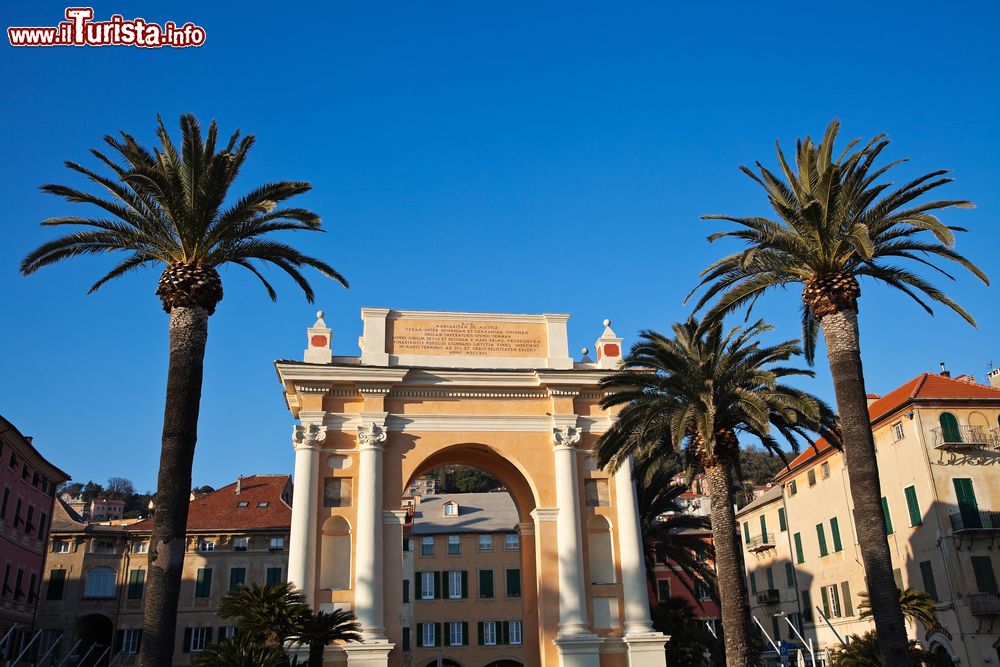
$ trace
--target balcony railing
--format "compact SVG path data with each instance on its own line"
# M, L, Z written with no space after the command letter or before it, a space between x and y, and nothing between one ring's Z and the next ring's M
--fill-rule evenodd
M983 426L962 425L945 429L939 427L932 430L934 447L941 450L956 451L967 449L995 449L1000 448L1000 429L988 429Z
M1000 512L996 511L978 511L961 511L950 514L950 519L953 532L958 533L969 531L1000 531Z
M756 600L758 604L769 605L779 604L780 600L780 594L778 589L767 589L758 592L756 595Z
M751 552L757 552L775 548L776 542L774 533L770 533L751 537L747 544L747 550Z
M1000 615L1000 595L993 593L978 593L969 595L970 607L971 614L974 616L991 616Z

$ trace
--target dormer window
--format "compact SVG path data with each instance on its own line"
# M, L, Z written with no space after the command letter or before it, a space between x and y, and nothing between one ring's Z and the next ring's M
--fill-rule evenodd
M264 508L268 507L269 503L266 501L262 501L257 503L257 507L260 508Z
M238 508L245 508L249 506L249 502L247 501L240 501L236 504Z
M444 504L444 516L459 516L459 504L453 501L450 501Z

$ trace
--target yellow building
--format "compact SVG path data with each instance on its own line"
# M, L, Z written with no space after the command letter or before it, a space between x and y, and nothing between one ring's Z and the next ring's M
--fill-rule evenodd
M1000 602L995 545L1000 542L1000 427L1000 370L990 373L991 386L977 383L969 375L954 379L946 374L921 374L883 397L869 397L890 547L898 586L926 591L937 601L938 626L928 628L908 623L910 636L931 650L968 666L1000 662ZM795 639L782 613L799 627L802 635L823 649L836 648L847 635L859 635L874 628L871 622L858 618L858 594L866 589L843 455L820 439L815 448L802 453L774 478L775 486L738 513L745 546L752 612L773 641Z
M57 499L52 522L51 538L35 625L43 631L41 645L60 660L70 654L89 655L82 664L108 664L97 659L103 654L116 658L114 665L135 665L142 634L142 608L145 589L148 550L152 521L94 523L85 521L62 501ZM188 665L206 645L234 631L232 623L214 613L224 593L242 584L284 582L287 569L289 527L291 518L291 479L286 475L253 475L190 502L187 541L178 612L174 665Z
M663 667L665 637L651 629L634 488L629 464L613 475L594 466L590 450L614 417L600 407L599 379L621 363L621 341L606 323L595 349L596 360L574 360L569 353L566 315L509 315L363 309L359 356L333 356L330 330L321 317L308 331L304 361L275 362L288 407L299 423L294 427L295 481L288 579L303 589L314 608L351 608L363 625L364 643L328 648L325 664L376 667L404 664L405 623L403 535L408 511L402 507L413 480L445 464L474 466L498 478L510 493L517 511L521 583L520 613L490 621L521 620L520 664L550 667ZM484 662L449 659L463 667L483 667ZM416 643L416 627L409 626L410 644ZM413 568L420 569L420 556L412 556Z

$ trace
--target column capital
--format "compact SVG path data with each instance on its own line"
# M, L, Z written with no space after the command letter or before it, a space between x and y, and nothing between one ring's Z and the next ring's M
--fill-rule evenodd
M387 438L387 432L385 428L373 421L358 427L358 433L357 438L359 449L363 450L370 449L384 450L384 443Z
M553 427L552 441L554 449L574 449L576 445L581 439L581 432L577 426L565 424L567 425Z
M316 450L320 449L327 433L327 426L315 423L306 423L308 424L295 425L293 429L293 444L295 449Z
M406 519L408 512L404 509L400 509L398 510L383 510L382 515L384 525L405 525Z
M547 508L538 507L531 511L531 514L536 521L541 522L556 522L558 519L559 511L559 507Z

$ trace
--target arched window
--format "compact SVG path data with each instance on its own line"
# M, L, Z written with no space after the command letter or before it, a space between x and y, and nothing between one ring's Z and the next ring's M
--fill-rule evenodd
M943 412L939 417L939 421L942 432L942 436L945 443L961 443L962 439L957 419L951 413Z
M351 526L345 518L338 516L331 516L323 523L320 562L320 589L344 590L351 589Z
M88 572L86 579L84 597L89 598L113 598L115 595L116 581L116 573L111 567L95 567Z
M590 571L590 584L604 584L615 583L615 564L613 553L611 526L605 517L598 515L591 517L588 523L588 547Z

